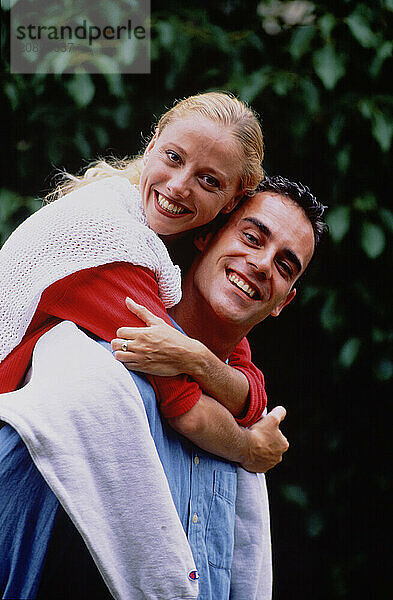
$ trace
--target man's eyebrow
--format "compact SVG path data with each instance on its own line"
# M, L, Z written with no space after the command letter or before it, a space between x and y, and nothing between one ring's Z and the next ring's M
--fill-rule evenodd
M254 217L246 217L242 220L249 222L253 224L268 238L272 237L272 233L270 229L258 219Z
M254 217L246 217L242 220L249 222L253 224L268 238L272 238L272 233L270 229L263 223L258 219ZM302 265L301 262L295 253L289 248L285 248L284 251L285 256L293 263L298 273L300 273L302 269Z

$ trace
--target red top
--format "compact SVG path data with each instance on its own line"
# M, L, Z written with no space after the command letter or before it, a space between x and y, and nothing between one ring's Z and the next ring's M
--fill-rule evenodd
M143 322L128 310L124 302L127 295L173 326L164 306L158 295L158 285L153 273L149 269L122 262L116 262L76 272L52 284L44 291L34 316L20 344L8 355L0 365L0 393L13 391L20 385L30 361L35 344L42 335L62 320L70 320L106 341L110 341L115 338L117 329L122 326L146 326ZM200 398L201 392L199 385L185 374L172 377L149 376L150 381L154 387L161 412L165 417L174 417L183 414L192 408ZM229 364L244 373L249 382L250 390L246 415L236 421L243 426L249 426L260 418L267 402L263 374L253 365L248 341L244 337L230 357Z

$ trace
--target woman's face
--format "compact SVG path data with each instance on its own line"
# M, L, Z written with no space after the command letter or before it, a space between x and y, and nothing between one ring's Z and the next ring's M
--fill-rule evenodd
M172 235L198 227L211 221L221 211L230 212L241 195L240 180L243 164L241 147L231 134L230 130L206 118L197 116L184 118L167 125L160 134L153 137L145 152L145 164L140 183L140 188L149 225L157 233L163 235Z

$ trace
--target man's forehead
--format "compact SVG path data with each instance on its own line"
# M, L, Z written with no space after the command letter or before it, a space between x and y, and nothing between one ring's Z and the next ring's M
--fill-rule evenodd
M254 216L257 218L262 216L267 213L272 206L277 205L281 211L290 212L293 207L301 209L294 201L276 192L270 191L257 192L254 196L247 199L238 210L238 215L237 222L246 215L247 216Z

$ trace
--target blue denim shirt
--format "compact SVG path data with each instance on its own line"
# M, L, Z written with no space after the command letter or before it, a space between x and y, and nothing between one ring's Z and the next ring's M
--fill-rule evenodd
M174 502L182 524L188 538L199 574L199 593L198 600L228 600L230 593L230 571L232 562L234 542L235 510L237 483L237 470L234 464L202 451L172 429L161 416L153 388L141 374L131 372L143 400L150 426L152 436L165 471ZM110 344L106 342L99 342L110 350Z

